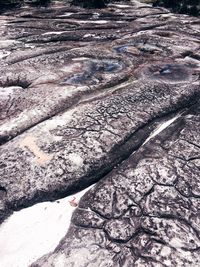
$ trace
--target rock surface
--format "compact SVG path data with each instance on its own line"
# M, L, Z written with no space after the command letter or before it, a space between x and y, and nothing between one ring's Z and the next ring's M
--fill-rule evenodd
M0 83L0 222L14 211L41 201L56 199L80 190L99 180L95 188L89 191L83 198L73 216L70 230L55 251L39 260L34 266L198 266L199 246L199 158L199 124L200 72L199 49L200 32L198 18L172 14L163 8L154 8L147 4L134 1L124 4L111 4L104 10L89 10L57 4L48 9L25 8L18 11L6 13L0 20L0 60L1 64ZM147 143L142 145L160 123L178 114L183 114L171 126Z
M199 225L200 213L200 192L199 137L195 134L199 131L200 115L199 103L177 119L170 127L169 127L133 154L119 166L111 172L84 196L73 215L71 226L67 234L62 240L55 251L41 258L33 267L44 266L118 266L200 266L200 229Z

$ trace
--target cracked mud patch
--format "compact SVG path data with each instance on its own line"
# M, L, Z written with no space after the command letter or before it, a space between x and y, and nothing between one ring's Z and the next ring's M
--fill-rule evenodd
M0 82L0 218L1 222L12 212L42 201L57 199L79 191L97 182L95 186L84 195L73 215L70 228L56 250L39 259L33 266L131 266L199 266L199 193L199 156L199 99L200 95L199 40L198 18L175 15L162 8L153 8L149 5L134 1L125 5L113 4L102 10L85 10L75 7L63 6L59 3L46 10L36 10L27 8L3 16L0 25L1 42L0 47L0 61L1 65ZM154 131L161 122L172 118L178 114L179 118L163 131L155 136Z

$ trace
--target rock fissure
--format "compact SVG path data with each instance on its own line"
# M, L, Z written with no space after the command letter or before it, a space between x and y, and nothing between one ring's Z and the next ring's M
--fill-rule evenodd
M199 41L198 18L173 14L163 8L154 8L150 5L133 0L124 5L119 2L100 10L87 10L58 3L44 9L25 8L5 13L0 22L0 61L1 65L0 82L0 172L1 179L0 194L0 220L4 220L10 212L47 200L54 200L80 190L96 183L81 199L72 217L70 228L56 249L32 264L32 266L67 266L82 267L111 266L120 267L128 266L143 267L166 266L198 266L200 241L199 214L200 195L199 130L200 113L199 104L200 93L199 72Z

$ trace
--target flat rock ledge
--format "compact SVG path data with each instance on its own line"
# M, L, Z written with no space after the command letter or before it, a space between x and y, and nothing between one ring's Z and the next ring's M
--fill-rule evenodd
M88 10L77 7L72 7L58 3L48 8L24 8L17 11L11 11L0 16L0 61L1 65L0 82L0 223L13 212L42 201L53 200L66 196L96 183L82 198L72 217L70 228L55 250L35 262L31 266L84 267L200 266L200 55L200 19L184 15L175 15L163 8L154 8L150 5L136 1L109 4L105 9ZM155 131L160 125L169 120L174 121L156 136Z

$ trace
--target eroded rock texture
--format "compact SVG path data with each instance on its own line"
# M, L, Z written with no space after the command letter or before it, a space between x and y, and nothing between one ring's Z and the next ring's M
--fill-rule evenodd
M200 244L200 230L199 226L200 212L200 188L199 179L200 175L199 154L199 136L195 133L199 132L200 112L199 104L177 119L172 125L141 148L115 169L111 172L83 197L72 217L72 222L68 233L60 243L54 252L44 257L31 266L199 266Z
M69 232L54 252L38 261L35 266L189 266L198 266L199 244L199 128L200 67L199 56L199 19L186 16L174 15L163 9L134 1L126 4L113 4L102 10L84 10L80 8L57 5L48 9L37 10L28 8L15 12L15 18L11 12L1 16L0 25L1 38L0 45L1 72L0 77L0 178L0 221L13 211L40 201L55 199L79 190L103 178L82 200L74 214ZM142 145L159 123L182 113L182 116L168 129L150 142Z

